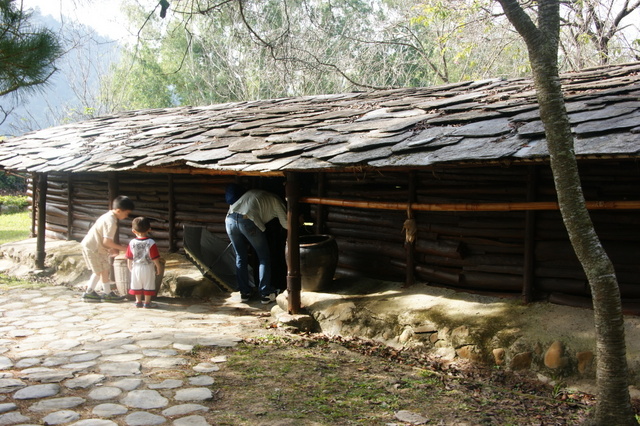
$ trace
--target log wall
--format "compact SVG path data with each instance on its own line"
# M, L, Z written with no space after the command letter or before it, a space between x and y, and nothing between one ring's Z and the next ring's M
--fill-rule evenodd
M183 225L203 226L221 238L228 239L224 227L224 218L228 209L224 196L224 189L227 183L234 181L233 177L148 174L121 173L115 176L96 173L73 175L49 175L49 187L47 201L47 222L46 227L47 237L61 239L81 240L98 217L110 209L109 202L109 180L111 179L117 195L127 195L135 202L135 210L131 217L120 222L119 239L124 242L129 241L133 236L130 227L133 216L148 216L152 221L152 234L161 250L169 250L172 234L177 249L183 248ZM72 214L71 233L67 225L69 210ZM69 203L69 188L71 192L71 203Z
M415 211L411 214L417 222L417 237L413 259L415 277L421 281L468 291L521 294L527 269L527 252L531 254L532 293L537 297L552 297L560 301L589 297L588 283L570 244L558 211L487 211ZM224 186L236 178L230 176L137 174L124 172L116 174L49 175L46 233L48 237L81 240L97 217L107 211L110 190L131 197L137 206L133 216L144 215L153 219L153 236L162 250L182 249L182 227L187 224L202 225L225 241L224 217L228 208L224 200ZM374 202L421 203L521 203L531 201L556 201L553 181L548 165L532 166L444 168L415 172L387 172L304 174L302 181L302 196ZM315 223L301 229L301 233L328 233L336 238L340 251L339 272L405 282L408 260L403 225L408 216L406 211L311 205L302 205L307 221ZM637 210L592 210L592 217L597 231L613 261L618 275L623 299L631 303L640 302L640 264L638 260L640 236L640 217ZM580 165L585 196L588 201L640 200L640 168L633 161L587 163ZM241 182L249 187L282 188L282 180L243 176ZM129 219L121 222L119 239L126 242L132 238ZM528 222L533 229L527 234Z
M523 290L528 244L531 248L533 281L532 288L534 298L552 298L563 303L589 305L590 293L586 277L572 249L559 211L538 211L531 213L532 237L527 240L527 215L525 211L476 212L470 211L417 211L412 213L417 223L418 231L414 257L416 278L429 283L468 291L521 294ZM338 238L341 272L359 274L401 281L405 280L407 257L402 230L407 212L324 206L324 230ZM522 203L530 201L556 201L553 178L547 165L497 168L474 168L439 169L417 172L415 203ZM591 210L596 230L616 269L623 299L629 304L640 302L640 216L637 210ZM374 202L381 201L404 203L409 201L409 173L375 173L366 175L346 174L327 174L322 193L312 196ZM590 201L640 200L640 168L635 162L621 162L580 164L585 197Z

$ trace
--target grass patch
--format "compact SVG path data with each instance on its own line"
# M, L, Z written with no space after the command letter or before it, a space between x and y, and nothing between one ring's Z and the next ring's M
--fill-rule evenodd
M0 289L5 290L22 288L23 289L36 289L46 287L50 285L49 283L42 281L31 280L27 280L3 274L0 274Z
M29 238L31 225L31 216L29 211L22 211L22 212L7 214L0 214L0 244L23 240Z
M20 209L26 208L29 204L28 197L26 196L4 195L0 195L0 204L8 206L15 206Z

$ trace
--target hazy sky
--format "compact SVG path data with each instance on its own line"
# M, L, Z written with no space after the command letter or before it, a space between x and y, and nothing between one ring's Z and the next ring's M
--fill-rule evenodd
M120 0L22 0L25 9L32 9L39 8L43 15L50 15L60 22L62 15L68 17L68 19L77 21L92 27L100 34L114 39L118 39L127 35L127 29L121 24L123 20L119 13L120 9Z

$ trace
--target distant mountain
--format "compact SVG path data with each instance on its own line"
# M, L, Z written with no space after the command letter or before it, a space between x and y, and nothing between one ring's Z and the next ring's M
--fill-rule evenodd
M37 9L32 16L32 22L38 26L46 27L58 34L68 53L56 64L59 69L50 79L46 85L35 92L20 99L10 96L0 97L0 102L5 109L14 108L5 122L0 125L0 136L15 136L31 131L75 121L85 107L97 108L93 100L98 92L100 75L107 72L111 63L117 58L119 47L116 41L98 35L89 27L67 21L64 25L50 15L42 16Z

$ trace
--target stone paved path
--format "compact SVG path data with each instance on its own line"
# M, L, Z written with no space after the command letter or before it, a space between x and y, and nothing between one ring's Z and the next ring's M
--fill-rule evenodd
M157 309L136 309L132 302L114 303L85 303L78 292L65 287L48 287L36 290L14 289L0 292L0 425L61 424L85 426L172 424L178 426L197 426L209 424L204 414L208 411L216 372L226 360L214 358L207 362L192 366L184 354L196 346L234 346L243 338L266 334L270 305L235 303L239 295L202 304L189 304L176 299L159 300ZM176 370L180 379L166 379L167 373Z

